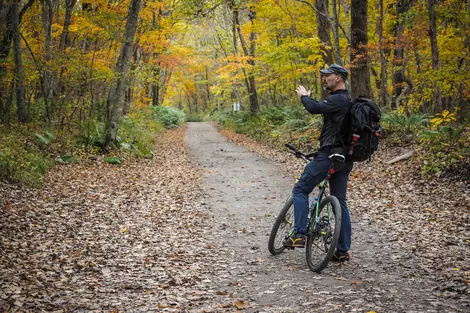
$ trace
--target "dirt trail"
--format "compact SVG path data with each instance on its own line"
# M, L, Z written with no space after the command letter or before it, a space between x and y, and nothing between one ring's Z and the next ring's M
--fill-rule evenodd
M267 250L268 236L276 215L291 191L296 160L287 156L282 163L272 161L226 140L210 123L189 123L188 128L169 131L159 137L153 160L127 159L122 165L108 165L98 158L77 164L60 165L49 173L42 188L30 189L0 181L0 313L73 312L157 312L200 313L245 311L251 312L470 312L470 300L461 274L469 273L468 216L458 205L467 196L465 186L453 192L460 195L444 202L453 210L430 210L434 203L408 210L412 199L400 196L410 190L428 200L425 190L415 190L407 183L390 195L392 189L359 181L371 173L360 168L356 170L350 197L353 215L353 236L352 261L346 265L331 264L320 274L309 272L303 251L297 249L273 258ZM380 183L390 184L385 175ZM416 219L424 211L425 219ZM386 172L374 169L373 174ZM448 285L441 283L449 277ZM267 156L273 151L266 148Z
M193 158L204 172L204 188L208 195L207 207L214 215L213 240L221 257L231 260L227 269L217 269L214 277L217 288L224 290L234 298L247 302L250 306L246 312L308 312L313 310L319 312L463 312L469 310L469 301L440 297L435 282L425 275L425 270L415 264L415 256L401 249L369 224L369 219L364 216L353 215L353 236L352 261L345 265L331 264L320 274L311 273L307 268L303 251L288 252L276 257L270 256L267 247L268 236L276 215L292 188L292 178L283 174L280 166L224 139L213 126L207 123L189 123L187 131L186 140Z

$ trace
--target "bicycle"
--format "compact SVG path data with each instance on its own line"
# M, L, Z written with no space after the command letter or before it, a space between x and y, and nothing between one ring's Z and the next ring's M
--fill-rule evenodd
M341 229L341 208L338 199L334 196L328 194L328 182L334 171L333 165L335 161L341 162L345 162L345 157L340 154L332 154L329 157L332 162L326 178L318 185L319 191L309 207L307 228L306 257L308 266L311 271L319 273L325 268L331 259L335 251ZM291 194L280 212L272 228L269 239L268 248L272 255L277 255L281 253L286 249L281 243L286 239L293 234L294 228L293 199ZM314 158L315 153L306 155L290 144L286 144L286 147L293 151L291 153L309 163Z

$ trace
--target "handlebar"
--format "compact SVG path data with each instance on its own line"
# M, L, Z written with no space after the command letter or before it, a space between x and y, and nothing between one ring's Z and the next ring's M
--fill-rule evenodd
M290 152L293 154L298 158L300 158L307 162L311 161L313 158L315 154L316 153L308 154L307 155L298 150L295 146L289 143L285 144L285 146L294 152Z
M315 156L317 152L308 154L307 155L298 150L295 146L289 143L285 144L285 146L294 152L290 152L293 154L298 158L300 158L307 162L311 161ZM329 158L333 161L345 162L345 156L341 154L335 153L329 156Z

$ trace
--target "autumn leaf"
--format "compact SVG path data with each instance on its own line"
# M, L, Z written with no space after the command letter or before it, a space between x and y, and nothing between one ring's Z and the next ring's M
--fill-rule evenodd
M238 310L242 310L248 308L249 306L249 305L247 301L239 300L238 300L233 303L237 308Z

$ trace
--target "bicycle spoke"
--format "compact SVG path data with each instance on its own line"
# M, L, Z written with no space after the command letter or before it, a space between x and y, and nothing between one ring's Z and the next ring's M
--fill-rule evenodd
M328 264L335 249L339 237L341 214L339 202L335 197L329 196L322 200L316 220L318 221L315 226L315 232L308 238L306 251L307 257L307 262L311 271L320 272Z
M293 201L291 197L286 203L278 216L271 232L268 244L268 248L271 254L275 255L281 253L284 249L283 242L287 236L289 236L292 230L293 226Z

